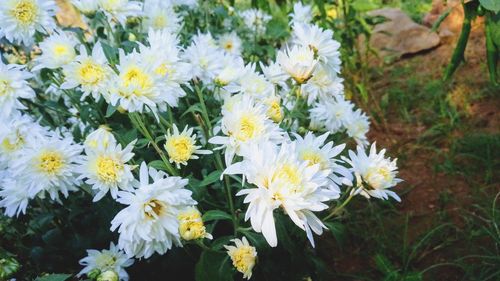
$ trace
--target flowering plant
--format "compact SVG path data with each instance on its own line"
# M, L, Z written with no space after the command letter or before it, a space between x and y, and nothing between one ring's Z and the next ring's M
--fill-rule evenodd
M71 2L83 16L80 27L64 27L55 23L56 4L51 0L8 0L0 15L0 34L4 43L0 71L0 204L6 216L29 224L31 237L42 237L43 247L34 239L30 241L32 249L26 262L43 271L68 269L57 264L65 264L85 249L111 244L109 249L88 251L80 261L83 268L77 275L97 280L129 280L128 271L146 264L177 259L173 264L183 264L181 246L196 261L196 280L232 280L238 270L239 277L261 279L268 273L283 278L292 273L301 278L311 276L315 241L356 195L381 199L400 198L390 189L398 183L396 163L367 141L368 117L344 96L339 43L332 31L315 25L312 6L296 3L293 8L276 6L272 16L264 11L208 1L128 1L92 0ZM309 260L307 266L279 274L274 268L277 255L282 259L285 252L292 253L291 263L300 258ZM71 257L61 262L61 252L65 247L74 250ZM22 240L8 250L22 252Z

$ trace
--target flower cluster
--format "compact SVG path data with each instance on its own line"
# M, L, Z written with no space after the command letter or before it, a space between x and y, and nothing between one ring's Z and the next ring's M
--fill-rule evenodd
M271 46L283 46L261 60L251 50L257 42L270 42L266 32L272 17L264 11L253 9L234 12L234 7L222 6L230 16L217 28L211 29L209 24L195 30L187 23L202 12L208 19L207 7L194 1L73 0L73 4L83 17L83 28L64 29L55 21L56 5L53 0L7 0L0 12L0 35L16 50L31 50L26 61L4 49L0 63L0 206L8 217L27 215L40 210L28 207L42 203L46 209L68 204L68 196L92 197L92 202L121 206L110 223L110 230L118 235L117 245L112 243L109 250L87 250L88 256L79 261L85 268L78 274L99 280L106 278L129 280L125 268L133 265L133 258L147 259L154 254L163 255L173 247L191 244L216 252L223 248L215 233L230 235L235 246L224 246L236 270L249 280L256 263L257 251L246 238L236 239L242 225L254 235L247 237L252 243L259 232L272 248L279 244L276 223L276 212L284 213L314 248L314 235L322 234L329 211L357 194L367 197L401 199L391 190L398 182L396 161L385 157L385 149L378 153L374 143L367 154L369 118L345 96L341 68L340 43L334 39L334 33L315 24L312 6L295 3L286 26L292 36ZM217 226L218 220L231 220L234 232ZM243 203L238 204L237 196L244 196ZM244 211L244 217L239 217L238 208Z

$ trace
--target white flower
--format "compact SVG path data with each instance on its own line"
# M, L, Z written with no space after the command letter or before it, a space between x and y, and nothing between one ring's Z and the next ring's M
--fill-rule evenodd
M344 88L343 83L343 79L339 77L336 73L332 72L329 68L326 68L322 65L318 65L313 73L312 77L306 83L302 85L302 89L301 93L305 96L307 96L307 104L310 105L314 103L315 101L330 98L328 97L343 98Z
M331 133L336 133L344 130L345 126L350 118L351 118L354 106L351 102L340 97L341 98L326 98L321 100L313 105L309 110L311 120L322 125L324 127Z
M312 76L318 62L315 58L314 51L308 47L303 47L295 46L290 49L285 50L287 51L279 51L277 55L277 61L281 66L285 72L289 75L299 84L303 84L307 82Z
M293 13L289 14L292 18L290 24L305 23L309 23L312 21L313 17L312 7L309 5L304 5L300 2L296 2L293 7Z
M27 108L19 101L19 98L30 99L35 98L35 93L26 80L34 76L29 72L24 70L24 66L13 64L4 64L0 58L0 118L7 118L14 110Z
M13 159L10 166L10 170L12 177L26 185L29 195L33 197L37 195L43 198L47 192L52 200L60 201L59 192L67 197L70 191L76 191L80 182L77 180L75 171L82 149L80 145L74 144L73 139L69 137L62 138L55 132L51 132L51 135L40 139L36 142L32 142L29 146L23 148L19 153L17 158Z
M87 136L84 142L85 150L86 151L100 149L107 149L108 146L116 146L117 141L114 136L110 131L111 129L104 125L102 125Z
M2 7L0 10L0 38L4 37L11 42L27 45L31 45L34 41L34 36L36 31L43 33L52 31L55 27L55 22L53 18L57 10L57 6L53 0L4 0L2 3Z
M27 186L21 182L7 176L6 172L0 172L0 207L5 208L4 214L9 217L19 216L21 213L25 214L30 199L31 199L35 196L31 196L27 189Z
M200 150L201 146L196 145L196 134L193 135L193 128L188 128L187 125L181 133L175 124L173 124L173 135L170 130L167 131L166 140L164 147L168 154L170 163L174 163L179 170L181 164L186 165L188 160L192 159L196 159L200 158L195 154L209 154L213 153L209 150Z
M292 41L296 44L301 46L311 48L321 63L330 69L331 72L339 73L341 64L339 48L340 48L340 43L333 39L333 32L330 30L325 30L315 25L309 24L294 24Z
M211 234L206 232L206 229L203 223L201 214L197 208L192 206L180 211L178 216L179 224L179 231L181 238L187 241L204 238L211 239L213 238Z
M279 63L275 62L270 63L267 67L261 62L260 64L262 71L264 75L267 79L269 81L273 84L281 86L283 88L287 88L286 81L288 77L287 73L283 70Z
M368 118L365 113L360 110L362 109L358 109L352 112L351 113L345 122L346 131L348 135L354 139L358 145L365 147L368 145L368 141L366 135L368 132L370 123Z
M260 10L254 9L249 9L239 13L239 15L243 20L248 29L252 30L254 33L255 31L257 35L263 35L265 32L267 23L271 20L271 16Z
M114 77L108 89L108 93L105 96L109 103L115 106L120 106L124 109L130 112L143 112L145 106L148 106L154 113L160 108L164 108L167 103L176 107L176 99L170 96L165 87L165 82L160 75L154 71L159 67L159 63L153 64L148 63L141 54L134 52L126 55L121 48L119 51L120 63L117 67L119 71L118 75Z
M234 30L233 32L224 34L219 37L218 42L219 45L226 53L234 55L240 55L242 50L242 42Z
M221 148L225 148L225 158L226 164L230 164L235 154L240 156L241 148L249 145L267 142L279 142L282 138L282 131L274 122L267 117L265 108L261 105L257 105L253 99L247 96L238 96L229 100L230 104L225 104L222 114L221 126L222 132L225 136L215 136L208 141L214 144L222 145Z
M243 273L243 278L250 279L252 275L252 270L255 265L257 256L257 252L255 247L251 246L245 236L241 239L234 239L230 240L235 244L235 246L229 245L224 245L230 258L231 258L233 265L239 272Z
M72 3L78 10L84 14L89 15L94 14L99 8L99 0L71 0Z
M63 66L71 62L75 59L76 55L75 47L78 42L73 36L66 33L62 31L57 31L60 33L55 33L40 43L40 47L42 51L42 53L39 57L35 58L35 65L31 71L36 71L44 68L55 69Z
M80 46L80 54L75 58L73 62L63 66L63 72L65 77L65 81L61 86L62 89L68 89L75 88L79 86L83 92L82 101L86 97L91 94L94 99L98 100L101 94L106 89L112 74L112 70L109 66L100 42L97 42L93 48L91 54L88 54L84 46Z
M77 170L80 175L78 179L86 179L85 182L97 191L93 200L95 202L103 198L109 191L113 199L117 199L117 193L119 189L126 190L133 190L132 186L134 179L132 172L132 165L125 164L135 155L132 151L135 144L135 140L122 149L121 144L116 145L112 144L104 148L99 148L86 150L86 155L81 160L80 165Z
M192 75L207 84L212 81L216 74L222 67L221 59L224 54L222 50L217 47L212 37L209 34L204 36L195 36L191 45L187 47L183 55L184 60L190 64L192 69Z
M177 33L181 27L181 19L174 10L172 4L167 1L161 0L147 0L144 2L143 23L143 27L146 32L151 28L155 30L166 30L173 33Z
M230 83L234 87L235 83L245 75L246 71L242 57L233 56L228 54L225 54L222 59L222 66L215 74L214 82L217 86L226 88Z
M376 144L372 143L369 154L367 155L363 147L358 145L356 154L354 151L349 151L349 158L343 157L341 158L351 165L351 170L354 174L356 178L356 182L354 194L358 193L368 198L373 197L387 200L389 196L392 197L399 202L401 201L398 195L390 189L403 180L396 178L397 170L396 159L385 158L385 149L382 149L378 154L376 150Z
M99 0L99 5L101 9L105 12L107 16L114 19L123 25L125 24L127 17L134 16L139 16L142 11L142 3L137 1L121 0Z
M248 96L258 99L269 96L274 94L274 85L266 79L263 75L258 73L255 71L256 65L254 64L248 64L241 72L238 79L231 84L224 88L231 93L241 93Z
M254 184L256 188L243 189L236 195L246 195L243 203L249 203L245 216L245 220L250 219L252 227L256 232L261 232L270 246L275 247L278 243L276 233L273 211L281 207L284 211L296 225L305 231L310 242L314 247L314 239L312 233L321 234L325 225L313 214L328 208L323 202L333 199L339 195L326 189L329 184L328 171L321 170L319 164L309 165L309 161L298 160L295 144L284 142L279 148L270 143L253 146L243 151L243 161L228 166L224 174L242 174L249 183Z
M110 243L110 247L109 250L105 249L100 251L92 249L87 250L87 257L83 258L79 262L84 268L79 272L77 276L80 277L83 275L87 275L91 272L95 270L102 272L112 270L118 274L119 280L124 281L129 280L129 276L125 269L125 268L130 266L134 263L134 259L129 259L126 254L118 249L114 244L115 243Z
M119 191L119 197L117 201L128 206L120 211L111 222L111 230L114 231L118 229L119 235L118 245L120 249L124 249L128 256L143 257L148 258L154 253L164 254L173 244L180 245L179 223L177 217L180 210L189 206L197 204L191 197L191 191L184 188L187 184L188 180L177 177L169 177L166 173L150 168L143 162L140 168L140 182L137 188L132 192ZM151 176L152 182L149 179Z

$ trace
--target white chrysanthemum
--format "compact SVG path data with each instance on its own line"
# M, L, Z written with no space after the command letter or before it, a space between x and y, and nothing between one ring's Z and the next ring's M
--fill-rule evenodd
M181 61L181 52L178 38L173 34L167 30L157 30L159 31L150 30L148 33L148 37L149 47L140 44L140 53L145 63L155 66L154 73L159 75L164 85L161 90L164 92L163 97L166 101L166 103L172 107L176 107L179 98L187 95L180 85L187 83L192 78L191 67L188 63Z
M71 0L72 4L81 12L86 15L91 15L95 13L99 8L99 0Z
M112 133L110 128L105 125L102 125L87 136L84 142L85 149L86 151L100 149L105 149L110 146L116 146L117 141Z
M233 86L240 79L244 76L246 71L243 60L241 57L229 55L230 54L225 54L222 58L222 67L216 71L215 75L214 82L217 86L226 88L230 84Z
M53 0L4 0L1 5L0 14L0 38L4 37L11 42L27 45L31 45L34 41L34 36L36 31L44 33L52 31L55 27L55 22L53 18L57 10L57 6Z
M196 145L196 134L193 135L193 128L188 128L187 125L181 133L175 124L173 124L173 133L171 133L170 129L167 131L166 140L164 147L167 152L169 159L169 163L174 163L179 170L181 164L186 165L188 160L192 159L196 159L200 158L195 154L209 154L213 153L209 150L200 150L201 146Z
M401 201L398 195L390 189L403 180L396 178L397 170L396 159L385 158L385 149L382 149L378 154L376 150L376 144L372 143L368 156L362 146L357 146L357 152L349 151L349 158L342 157L343 160L351 165L351 170L354 174L356 179L356 185L353 191L355 194L358 193L368 198L373 197L387 200L389 196L392 197L399 202Z
M186 6L190 8L194 8L198 6L198 0L170 0L171 4L175 6Z
M296 44L304 47L308 47L313 51L320 61L332 71L339 74L341 64L339 48L340 48L340 43L333 39L333 32L330 30L325 30L315 25L309 24L295 24L293 27L293 37L292 41Z
M222 66L221 59L224 54L221 49L217 47L212 37L208 38L208 35L203 36L197 35L194 39L190 46L187 47L183 55L184 60L190 64L192 69L192 75L207 84L211 82Z
M112 74L112 70L109 66L100 42L97 42L93 48L91 54L88 54L84 46L80 46L80 54L76 57L74 61L64 66L63 67L63 72L65 76L65 81L61 86L62 89L68 89L75 88L79 86L83 92L82 101L86 97L91 94L94 99L98 100L101 93L105 91L106 89Z
M265 32L267 23L271 20L271 16L260 10L254 9L249 9L239 13L239 15L243 20L248 29L252 30L254 33L255 31L257 35L263 35Z
M233 265L239 272L243 273L243 278L250 279L252 275L252 271L254 266L256 262L257 254L256 248L250 245L245 236L241 239L234 239L230 240L236 245L224 245L230 258L231 258Z
M7 118L14 110L21 109L25 109L25 107L19 100L19 98L32 99L35 97L35 93L26 80L34 76L29 72L24 70L24 66L13 64L4 64L0 58L0 118Z
M144 2L143 21L142 25L145 31L148 31L149 29L158 30L166 30L173 33L177 33L181 27L181 19L174 10L172 5L169 1L159 0L147 0Z
M261 105L257 105L253 99L247 96L237 97L228 100L232 105L225 105L222 114L221 127L222 133L226 136L215 136L208 141L214 144L222 145L221 148L225 148L225 158L226 164L230 164L235 154L240 155L242 147L265 142L277 142L281 141L283 134L280 128L271 120L266 115L266 111L265 107Z
M325 188L329 185L328 171L321 170L319 164L309 165L309 161L298 160L295 144L284 142L280 148L270 143L266 143L243 150L243 161L228 166L224 174L242 174L249 183L254 184L257 188L244 189L238 192L237 195L246 195L244 202L249 204L244 220L250 219L252 227L256 232L261 232L270 246L274 247L278 244L273 213L275 209L282 208L285 212L296 225L305 231L310 242L314 246L313 232L320 235L325 227L313 212L318 212L329 208L324 202L334 199L338 194Z
M35 196L30 196L30 195L25 184L12 178L8 177L7 172L0 171L0 207L5 208L4 215L11 217L18 216L21 214L25 214L30 199L31 199Z
M107 16L117 21L121 24L124 25L126 21L127 17L135 16L139 16L142 11L142 3L137 1L121 0L99 0L99 5L101 9L105 12Z
M352 180L350 170L339 164L344 162L335 158L342 152L345 147L345 143L333 147L334 143L331 141L325 144L325 142L329 134L328 132L319 136L315 136L312 132L308 132L304 137L294 133L295 138L296 150L299 160L308 161L309 166L310 165L320 164L320 170L327 172L331 181L327 188L333 192L332 198L338 198L340 194L340 190L339 186L343 184L345 180L343 179Z
M266 115L272 120L277 123L280 123L284 118L284 113L283 109L281 105L281 100L280 96L276 95L272 95L267 97L266 97L261 100L266 109Z
M181 237L186 241L205 238L209 239L213 238L211 234L206 232L206 229L203 222L201 214L197 208L192 206L180 211L178 216L179 224L179 232Z
M35 58L35 65L31 71L36 71L44 68L55 69L63 66L75 60L76 54L75 47L78 42L73 36L68 34L63 31L57 31L60 33L55 33L44 40L40 45L42 52L40 56Z
M334 133L344 130L346 124L351 117L353 112L354 106L350 101L343 99L343 96L338 98L326 98L321 100L313 105L309 110L311 120L319 124L322 124L322 127L326 128L329 132Z
M248 64L242 72L239 78L230 85L226 86L225 89L232 93L241 93L248 96L258 99L269 96L274 94L274 85L266 79L263 75L258 73L255 71L256 65L254 64Z
M370 124L369 120L366 114L359 109L352 112L346 120L345 125L347 134L355 140L358 145L365 147L368 145L368 141L366 135L368 133Z
M79 272L77 276L80 277L83 275L87 275L93 271L105 272L111 270L118 274L119 281L125 281L129 280L129 276L125 269L125 268L130 266L134 263L134 259L129 259L124 252L119 250L117 246L114 245L114 243L110 243L110 248L99 251L93 249L87 250L87 256L79 261L80 265L85 267Z
M164 79L154 71L159 67L159 64L151 64L144 60L143 56L135 51L126 55L122 49L119 50L120 63L117 67L120 73L114 77L108 88L108 92L105 96L109 103L115 106L120 106L124 109L130 112L143 112L145 106L148 106L154 113L160 108L165 107L165 104L171 103L172 107L177 105L172 103L175 101L166 91Z
M292 25L301 23L305 23L306 24L311 22L313 18L312 6L308 5L304 5L300 2L296 2L293 7L293 11L294 12L289 15L293 18L292 19L290 23Z
M82 151L82 147L74 143L72 138L68 137L61 138L55 131L51 135L40 139L36 142L30 143L30 146L23 148L16 159L11 162L10 169L12 177L26 185L30 196L38 195L43 198L47 192L52 200L60 201L59 193L62 193L66 198L70 191L76 191L80 181L77 179L75 170Z
M272 84L281 86L283 88L287 88L286 80L288 79L288 76L286 72L285 73L279 63L275 62L270 63L267 67L261 61L260 65L263 73L267 80L271 82Z
M321 65L318 65L313 73L312 77L306 83L302 85L302 89L301 93L307 97L307 101L308 105L312 105L315 101L330 98L328 97L343 98L344 88L343 83L343 79L329 69Z
M220 36L218 40L218 44L226 53L234 55L241 55L242 47L242 42L234 30L233 32L224 34Z
M177 217L180 210L197 203L191 197L191 191L184 188L187 184L189 180L178 177L169 177L166 173L150 168L143 162L140 168L140 182L137 188L132 192L119 191L119 197L117 201L128 206L120 211L111 222L111 230L115 231L117 228L120 235L118 245L120 249L124 249L127 255L139 258L143 257L148 258L154 253L164 254L173 244L181 245L179 230L179 223ZM152 182L149 181L151 176Z
M33 143L37 142L47 134L47 130L34 121L29 115L22 115L17 111L12 114L6 119L0 119L0 169L8 167L10 162L17 157L24 147L29 146Z
M307 82L312 76L318 62L315 58L314 52L311 48L307 47L294 46L292 49L288 49L288 47L286 51L279 51L276 59L283 69L289 75L299 84L303 84Z
M118 190L133 190L132 186L134 179L132 172L133 166L126 164L135 155L132 151L135 144L135 140L122 149L121 144L115 145L109 145L105 148L86 150L86 156L83 157L77 170L80 175L78 179L86 179L85 183L89 185L97 192L94 197L93 201L95 202L103 198L110 191L112 198L116 199Z

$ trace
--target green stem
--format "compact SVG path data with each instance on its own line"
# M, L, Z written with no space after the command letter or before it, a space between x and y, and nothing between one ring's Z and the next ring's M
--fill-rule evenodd
M348 198L339 206L335 208L332 212L323 219L325 221L336 215L341 211L343 210L345 206L349 203L354 196L353 192L352 194L350 194Z
M500 47L495 46L494 39L494 31L496 22L500 21L500 15L494 15L492 12L488 11L486 13L485 31L486 39L487 63L490 77L490 81L496 86L498 82L497 77L497 65L499 57ZM500 24L496 24L498 26Z

